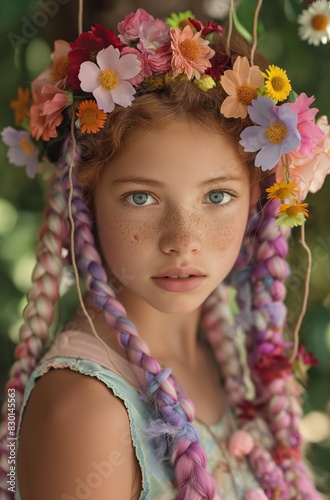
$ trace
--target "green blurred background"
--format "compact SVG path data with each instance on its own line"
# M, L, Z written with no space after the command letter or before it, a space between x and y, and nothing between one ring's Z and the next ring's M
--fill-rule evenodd
M310 370L304 401L304 416L301 427L305 438L307 456L315 472L318 488L326 494L330 492L330 262L330 178L328 178L322 191L308 198L310 205L310 217L306 225L306 236L314 259L312 271L308 311L301 330L301 338L308 351L312 350L320 362ZM2 392L18 339L18 332L35 259L34 254L37 241L37 232L41 222L45 187L40 179L28 180L24 169L10 166L7 160L5 147L1 142L0 148L0 388ZM16 99L18 85L24 88L48 65L54 39L74 40L77 35L78 0L1 0L0 7L1 100L0 107L0 130L7 125L15 126L13 113L9 105L10 100ZM259 21L259 48L274 63L286 69L297 93L304 92L317 98L315 104L330 120L330 44L314 47L298 39L296 17L310 3L297 0L264 0ZM127 13L141 6L157 17L167 17L172 11L193 10L197 18L204 19L211 16L220 20L228 11L228 0L202 0L156 2L152 0L147 1L111 0L85 0L84 21L84 31L97 21L114 29L117 23ZM288 326L293 328L301 304L306 266L306 258L299 246L299 230L295 230L292 240L290 255L292 274L288 282ZM251 32L255 0L243 0L237 4L238 18L247 30ZM75 302L72 294L67 294L63 308L63 322L70 313Z

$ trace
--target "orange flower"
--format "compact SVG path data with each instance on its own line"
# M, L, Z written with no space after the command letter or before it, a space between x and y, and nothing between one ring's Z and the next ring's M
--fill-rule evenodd
M274 183L274 185L269 188L265 189L267 190L265 191L269 193L267 197L266 198L280 201L290 197L289 196L295 197L297 194L297 185L293 182L286 183L284 180L280 180L279 183Z
M277 214L278 218L276 222L279 226L280 225L288 226L292 228L294 227L301 226L309 215L307 209L308 203L298 202L295 198L291 204L282 203L279 208Z
M14 109L15 115L15 124L18 126L22 119L28 115L28 105L29 101L30 93L28 89L22 89L20 86L18 89L18 96L17 100L13 100L10 102L10 106Z
M173 50L173 54L171 62L174 77L175 77L183 73L187 75L188 79L192 79L194 77L198 79L204 74L207 69L211 67L210 59L215 55L214 50L209 47L209 42L200 37L202 32L194 32L188 24L183 30L179 29L173 29L170 31L171 39L171 46Z
M248 58L239 56L236 59L232 70L226 70L221 79L221 84L226 93L230 96L223 101L220 112L227 118L245 118L247 115L247 106L251 104L252 100L257 98L257 91L264 83L264 78L258 66L249 66Z
M103 128L108 115L98 108L96 101L92 100L85 100L80 103L76 115L79 119L79 123L81 128L82 133L96 133Z
M297 200L293 200L292 204L287 204L283 203L279 208L278 213L279 211L279 215L281 215L285 214L290 217L295 217L300 213L306 216L309 216L308 212L306 208L308 205L308 203L305 203L297 202Z

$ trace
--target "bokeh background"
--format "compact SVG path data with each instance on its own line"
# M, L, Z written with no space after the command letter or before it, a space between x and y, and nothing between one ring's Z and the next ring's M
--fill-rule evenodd
M328 178L322 191L308 198L310 205L310 217L306 226L306 236L313 255L313 263L308 310L303 323L300 336L308 351L313 351L320 364L311 368L304 396L304 415L301 428L305 438L307 458L315 471L318 488L328 496L330 489L330 256L330 178ZM28 180L23 169L10 166L7 160L5 147L1 142L0 147L0 380L1 402L6 378L14 356L14 348L18 341L18 332L35 259L34 254L37 241L37 233L42 217L45 187L41 179ZM78 0L0 0L0 51L1 57L0 130L7 125L15 126L13 113L9 105L10 100L15 99L18 85L25 87L48 65L54 39L74 40L78 34ZM258 29L260 50L274 63L286 69L296 91L316 96L315 105L330 119L330 44L314 47L301 40L298 35L297 15L311 3L298 0L263 0ZM166 17L173 11L192 10L199 19L213 17L226 25L229 0L180 0L163 2L151 0L84 0L84 31L97 21L113 29L126 13L141 7L145 8L156 17ZM290 250L292 274L288 282L288 330L293 329L301 304L306 268L306 257L299 245L299 231L295 229ZM256 2L252 0L242 0L236 3L238 20L251 34L253 14ZM68 316L75 305L74 291L65 296L63 303L63 317Z

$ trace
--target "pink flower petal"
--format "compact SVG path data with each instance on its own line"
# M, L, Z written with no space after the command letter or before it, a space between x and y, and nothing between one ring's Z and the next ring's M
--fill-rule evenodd
M221 84L227 94L236 96L237 91L237 87L239 87L242 83L239 76L235 71L231 70L226 70L224 74L221 79Z
M235 61L235 62L233 66L233 70L237 72L242 82L248 82L249 74L250 70L250 66L247 58L245 57L238 56Z
M105 112L109 112L108 113L112 112L115 106L111 91L104 91L100 86L93 91L93 94L97 102L98 107Z
M100 73L100 69L93 62L87 61L81 64L79 72L78 77L81 83L81 89L86 92L92 92L100 85L98 80Z
M220 112L227 118L245 118L247 115L247 106L245 106L241 103L239 102L235 96L228 96L224 101L221 106Z
M134 99L133 95L136 93L136 92L134 88L130 83L125 81L121 81L115 89L111 91L112 97L115 103L120 105L124 107L129 107Z
M102 70L109 68L116 70L120 55L120 53L119 49L112 47L114 46L110 46L106 48L99 51L96 58L97 62L97 63L101 69Z
M258 66L252 66L250 70L249 82L253 87L258 88L264 84L264 78Z
M140 72L141 68L141 63L136 55L131 54L127 54L122 56L118 62L116 69L119 73L120 79L127 80L133 78Z
M51 55L51 60L54 62L61 58L62 57L66 57L71 49L69 43L63 40L56 40L54 43L54 51Z

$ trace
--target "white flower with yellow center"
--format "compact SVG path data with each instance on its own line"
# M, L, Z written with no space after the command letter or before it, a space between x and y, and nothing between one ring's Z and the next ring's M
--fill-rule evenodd
M141 71L141 63L135 55L131 54L120 56L119 49L110 46L99 51L96 57L97 64L90 61L82 62L78 76L81 83L81 90L93 93L99 109L105 112L112 112L116 104L125 107L129 107L134 99L135 89L127 80L134 78Z
M330 2L326 0L316 0L306 9L299 15L297 20L300 25L298 32L302 40L307 40L308 43L317 46L321 44L319 43L325 44L330 41Z

